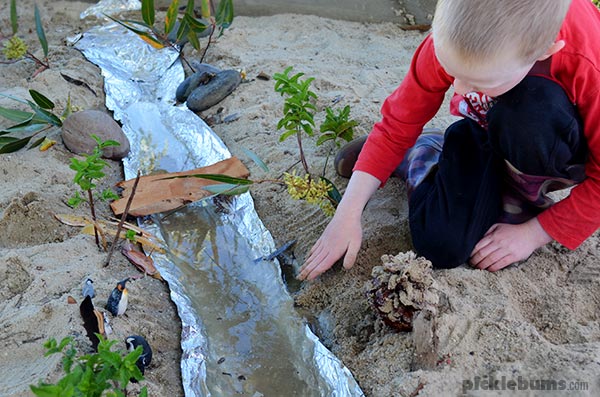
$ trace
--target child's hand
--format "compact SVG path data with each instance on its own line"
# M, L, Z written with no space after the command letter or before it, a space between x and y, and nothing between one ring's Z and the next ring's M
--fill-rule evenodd
M471 254L470 264L475 267L483 270L484 269L494 272L510 265L516 262L527 259L535 250L553 239L543 230L536 217L524 223L519 225L503 224L496 224L492 226L478 243Z
M333 218L321 236L310 250L308 259L302 267L297 278L301 280L312 280L327 270L339 259L344 256L343 266L348 269L353 266L362 241L361 215L366 203L379 186L381 182L375 177L362 171L355 171L352 175L347 188Z
M347 269L351 268L354 263L362 241L362 229L360 217L360 213L347 216L337 212L321 236L310 250L308 259L301 268L297 279L304 280L312 280L327 270L340 258L344 256L343 266Z

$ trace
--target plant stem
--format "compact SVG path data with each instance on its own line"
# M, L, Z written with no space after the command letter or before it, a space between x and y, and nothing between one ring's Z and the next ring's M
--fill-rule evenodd
M122 215L117 227L116 235L110 248L104 267L107 267L109 264L116 245L117 245L118 240L126 218L127 218L130 207L137 188L138 183L140 179L140 171L138 170L136 178L132 188L132 191L129 197Z
M306 173L310 175L309 169L307 164L302 145L301 135L301 131L299 130L298 129L296 136L297 136L297 140L300 153L301 162Z
M216 25L214 21L212 21L211 26L211 31L208 40L207 44L204 49L203 53L200 59L200 63L202 63L209 47L212 41L212 37L216 28Z
M96 217L93 196L91 189L87 189L88 194L88 198L90 206L93 224L94 224L94 228L95 240L98 247L100 247L100 245L98 233L96 226Z
M44 62L39 59L31 53L32 52L27 51L26 55L31 59L37 64L46 68L47 69L51 68L50 67L48 60L46 58L46 62Z

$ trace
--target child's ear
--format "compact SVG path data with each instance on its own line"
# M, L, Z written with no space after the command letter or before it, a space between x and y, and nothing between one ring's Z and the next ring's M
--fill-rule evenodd
M537 59L537 61L541 61L545 60L553 55L557 53L564 48L565 44L565 40L561 40L554 42L548 49L544 55Z

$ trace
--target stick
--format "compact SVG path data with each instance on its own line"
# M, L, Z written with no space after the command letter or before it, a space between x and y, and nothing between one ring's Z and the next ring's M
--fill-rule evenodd
M115 237L112 244L105 264L104 265L106 268L109 264L116 245L118 241L124 223L129 211L130 206L133 200L138 183L141 175L139 170L138 170L136 178L133 185L132 190L118 225Z

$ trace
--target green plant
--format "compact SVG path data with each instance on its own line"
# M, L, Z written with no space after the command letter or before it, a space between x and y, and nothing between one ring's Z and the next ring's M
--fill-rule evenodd
M354 134L354 129L358 124L358 122L354 120L349 120L350 114L350 106L346 105L343 109L338 109L338 113L334 113L333 109L326 107L326 116L325 120L320 127L320 131L322 134L318 139L316 143L317 146L331 140L335 143L336 147L341 147L338 137L348 142L352 141Z
M111 351L112 347L118 342L114 340L108 341L98 333L99 341L97 353L85 355L77 357L77 351L74 345L72 337L63 338L59 344L53 337L44 343L46 350L45 357L58 353L62 355L62 367L65 374L56 384L50 384L40 381L37 385L30 385L31 390L36 396L45 397L58 397L81 396L91 397L110 396L127 396L127 387L131 379L138 381L145 379L136 364L137 360L142 353L141 345L124 356L122 351ZM138 396L147 396L147 390L144 386Z
M93 222L96 221L95 207L94 203L93 190L97 187L95 182L105 176L103 169L108 165L105 161L101 159L103 149L108 147L121 145L117 141L111 140L102 141L98 136L92 134L91 137L95 140L97 144L92 154L87 155L81 160L75 157L71 158L71 163L70 168L77 172L73 180L81 189L84 194L87 193L87 200L80 196L79 192L75 192L74 196L68 200L68 205L74 208L86 200L89 204ZM118 199L119 198L111 189L105 189L96 197L103 201ZM99 241L97 229L94 224L96 244L99 245Z
M310 101L318 99L316 94L310 90L310 86L314 78L300 79L305 73L298 73L290 76L293 67L288 67L281 73L275 73L274 76L275 83L274 90L284 96L286 96L283 107L283 116L279 121L277 125L277 129L284 129L284 131L280 136L279 141L282 142L291 136L296 134L299 149L301 162L306 173L311 174L304 153L302 143L302 132L311 137L313 136L314 118L315 105Z
M0 105L0 116L17 123L0 131L0 153L10 153L19 150L28 145L31 139L53 127L61 127L63 120L71 114L72 110L70 99L67 100L67 105L60 116L52 112L55 108L55 104L44 95L34 90L29 90L32 100L25 100L2 94L1 95L21 103L26 104L34 111L32 112L24 111L2 107ZM39 139L35 140L29 147L32 148L40 145L46 139L44 134ZM28 135L24 137L14 136L24 134Z
M213 8L213 3L209 0L201 0L201 18L196 18L194 7L194 0L188 0L183 16L177 19L179 0L173 0L168 8L163 26L158 27L156 22L154 4L154 0L142 0L141 12L143 21L123 20L107 16L136 34L145 41L157 49L171 47L178 51L183 60L187 63L181 52L185 40L189 41L196 51L200 51L201 47L199 37L209 28L208 42L200 59L201 63L212 41L214 32L218 29L220 37L226 28L230 26L234 18L233 5L233 0L220 0L215 12ZM175 36L170 35L178 24ZM188 64L192 70L194 69Z
M34 61L39 66L37 73L50 67L48 59L48 44L43 27L39 10L35 4L34 12L35 24L37 36L43 51L44 57L42 61L30 52L27 45L18 35L18 18L16 4L16 0L10 0L10 17L12 32L12 37L6 42L4 44L3 52L6 58L10 60L17 60L26 57Z

